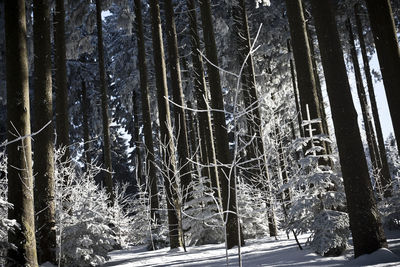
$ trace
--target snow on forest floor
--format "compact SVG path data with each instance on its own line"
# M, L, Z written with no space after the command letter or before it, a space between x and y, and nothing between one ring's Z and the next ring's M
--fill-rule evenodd
M343 256L337 257L322 257L311 251L306 245L303 250L299 250L293 237L288 240L285 234L281 234L277 240L268 237L260 239L246 240L246 246L242 247L243 266L318 266L373 266L377 267L396 266L400 266L400 231L391 231L386 233L387 235L390 250L382 249L372 254L353 259L352 247L349 247ZM139 266L185 266L189 267L218 266L226 266L226 261L224 244L219 244L215 245L206 245L188 248L188 252L172 251L167 248L154 251L147 251L145 246L130 247L130 249L114 251L108 254L112 258L103 266L120 266L118 267ZM229 266L238 266L237 248L229 250ZM305 243L308 235L303 235L298 238L302 245Z

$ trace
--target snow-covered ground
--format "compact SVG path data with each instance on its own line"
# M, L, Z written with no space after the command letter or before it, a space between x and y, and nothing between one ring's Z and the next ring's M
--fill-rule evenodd
M392 266L400 266L400 231L387 232L389 244L389 249L382 249L372 254L353 259L352 248L350 247L343 256L337 257L322 257L314 253L307 247L300 251L293 238L288 240L285 234L280 235L278 240L271 238L255 239L246 241L246 246L242 247L243 266L353 266L377 266L381 267ZM145 266L149 267L158 266L199 266L226 266L226 261L224 244L208 245L194 247L189 247L187 252L175 251L171 251L167 248L154 251L147 251L144 246L133 247L126 250L114 251L110 253L111 259L103 266L136 266ZM229 250L229 266L238 266L237 248ZM299 238L302 245L306 241L307 235L304 235Z

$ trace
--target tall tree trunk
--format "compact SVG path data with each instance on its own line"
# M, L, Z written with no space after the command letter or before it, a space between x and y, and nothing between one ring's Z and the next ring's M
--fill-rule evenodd
M400 152L400 89L400 77L399 73L400 67L400 51L390 3L390 0L375 1L373 0L366 0L367 7L372 30L373 34L384 85L388 103L398 149Z
M82 116L83 122L82 120L84 143L84 158L86 162L85 164L86 166L91 163L90 146L90 142L89 121L89 112L90 101L88 101L87 94L87 89L86 84L83 78L82 77L81 85L82 89L81 98L81 102Z
M138 66L140 73L140 84L141 96L143 127L146 151L146 175L148 178L148 187L150 199L151 214L152 222L157 222L159 219L159 201L157 181L157 172L155 163L154 148L151 114L149 100L148 79L146 58L145 44L143 28L142 12L140 0L134 0L137 29L138 61Z
M370 253L382 247L387 247L386 239L383 230L377 207L373 193L366 160L361 139L359 133L359 129L357 119L357 114L353 104L344 59L332 6L330 1L311 0L312 14L315 20L316 29L326 81L331 110L339 153L350 221L350 228L352 233L354 245L355 257L359 256L366 253Z
M319 103L311 56L310 48L304 15L301 0L286 0L287 13L290 29L291 41L292 45L296 71L302 117L305 118L307 113L306 110L306 105L308 105L311 119L321 118L320 108ZM312 125L316 130L314 134L317 135L323 133L322 125L320 123ZM305 136L309 138L310 134L303 129Z
M387 159L384 139L383 136L380 119L379 117L375 94L374 91L374 87L370 69L369 60L367 55L365 42L363 32L363 28L361 20L359 14L361 10L359 5L356 5L354 10L356 21L359 43L360 43L361 53L363 59L364 69L368 90L369 97L371 105L375 128L377 136L379 148L379 153L382 166L383 185L385 186L389 185L390 186L385 188L384 196L387 197L391 195L391 178Z
M297 114L297 118L299 130L300 137L304 137L304 129L302 126L302 115L300 107L300 103L298 90L297 88L296 77L293 60L291 56L289 62L289 63L291 74L292 83L294 96L296 110ZM290 39L288 39L287 42L288 53L291 54L292 52L290 41Z
M66 66L66 56L65 33L65 13L64 0L55 0L56 3L53 20L54 28L55 57L55 81L56 103L56 119L57 147L61 146L65 146L66 150L61 161L67 161L70 154L69 149L69 130L68 101L67 75Z
M253 176L253 181L256 181L256 184L270 195L269 188L266 184L270 183L270 178L268 172L268 168L262 136L262 126L257 93L256 90L256 84L251 49L251 43L245 1L243 0L239 0L237 5L233 5L233 16L235 24L236 39L238 46L237 48L239 64L245 63L241 79L245 100L244 98L245 108L249 110L249 114L246 121L249 129L248 132L249 136L254 137L247 152L250 157L247 159L250 163L250 169L255 170L249 175ZM269 223L269 228L270 236L276 236L277 234L276 224L274 219L274 213L270 204L271 200L267 198L266 202L269 209L271 211L268 217Z
M218 168L221 187L221 191L224 214L224 218L226 222L227 244L228 249L239 244L239 238L238 223L236 211L236 201L235 197L236 193L234 172L230 170L229 165L232 164L232 157L229 148L228 133L227 133L225 113L223 112L224 106L221 84L219 70L214 66L218 66L217 50L215 40L210 4L210 0L199 0L205 47L207 57L210 62L207 63L208 76L211 94L211 106L214 110L213 115L215 131L216 149L216 159L223 165Z
M110 140L109 119L108 112L107 87L105 70L104 55L103 37L102 26L102 19L101 15L102 9L100 0L96 0L96 8L97 30L98 48L99 70L100 77L101 95L102 116L103 130L103 151L104 163L106 171L103 172L104 181L103 181L106 188L107 193L112 204L114 200L112 174L111 147Z
M135 156L132 157L133 161L134 164L135 162L136 170L136 179L138 183L138 186L141 187L145 185L144 177L142 173L142 162L140 148L141 146L139 128L140 128L139 123L139 118L138 109L137 107L138 103L136 97L136 93L133 89L132 95L132 99L133 113L134 120L132 132L133 132L133 141L135 146L135 150L134 152Z
M183 235L181 225L181 204L178 198L179 187L176 178L176 168L174 142L172 134L172 130L168 97L168 93L166 71L161 24L159 3L158 0L153 0L149 1L151 17L152 29L153 51L156 81L158 106L160 129L160 137L166 171L164 179L167 201L170 244L171 249L181 247L183 246Z
M34 170L36 175L35 180L35 209L37 216L37 221L38 257L39 263L50 262L56 264L56 243L55 220L55 195L54 166L53 123L52 122L35 137L34 150ZM53 117L52 102L52 78L50 20L50 4L48 0L39 0L34 2L33 10L34 22L33 26L34 42L34 110L35 114L34 121L34 132L39 131L43 126L52 121Z
M362 79L362 76L357 55L350 19L346 19L346 27L348 31L348 37L352 62L354 70L357 90L362 112L362 114L367 142L368 147L373 169L373 171L376 181L376 185L379 192L382 193L382 187L381 183L384 180L380 171L382 166L380 160L378 152L378 147L376 143L376 139L374 131L371 120L369 107Z
M177 141L178 159L178 165L180 176L182 195L183 193L182 206L185 202L190 192L189 185L192 180L192 172L191 164L189 160L190 156L187 134L186 117L184 109L182 108L185 104L183 93L179 60L178 46L176 30L172 0L165 0L164 4L168 49L168 56L170 68L171 83L173 96L173 100L176 105L173 105L176 131L178 134Z
M198 113L200 137L201 159L201 163L208 167L202 169L202 175L205 176L210 177L214 197L221 201L221 193L216 158L213 129L212 130L211 114L208 108L209 93L206 84L203 62L200 52L200 39L198 34L198 30L196 8L194 0L187 0L187 5L191 39L192 60L194 71L194 86L197 105L197 109L201 111Z
M27 136L31 134L30 120L28 64L26 38L27 29L26 25L25 4L25 0L16 0L14 1L5 1L5 18L6 64L7 100L7 107L8 141L10 142L18 138L18 136L26 137L7 146L7 151L8 161L7 165L8 181L8 201L13 204L13 208L8 210L8 219L15 220L20 225L20 229L8 232L8 241L16 246L16 249L9 249L7 257L8 266L38 266L37 258L35 234L33 188L33 183L31 149L31 138Z

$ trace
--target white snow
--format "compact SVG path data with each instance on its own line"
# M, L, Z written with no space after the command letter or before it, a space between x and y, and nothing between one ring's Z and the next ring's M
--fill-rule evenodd
M292 235L290 239L287 239L285 234L281 234L276 241L274 238L267 237L260 239L246 240L246 246L242 247L243 266L278 266L282 267L297 266L371 266L379 267L393 266L400 266L400 231L387 233L390 249L381 249L369 255L363 255L354 260L351 245L343 256L337 257L323 257L311 251L308 247L303 245L303 250L299 250ZM154 251L147 251L144 246L132 247L126 250L115 251L108 254L112 259L103 266L118 266L122 267L135 266L185 266L189 267L212 266L226 266L226 261L224 244L208 245L194 247L189 247L188 252L176 251L172 251L167 248ZM237 248L229 250L229 266L238 266ZM298 238L302 244L306 242L308 235L303 235Z

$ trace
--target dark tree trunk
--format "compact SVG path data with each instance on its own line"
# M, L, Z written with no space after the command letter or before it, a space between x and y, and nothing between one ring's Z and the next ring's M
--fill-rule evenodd
M346 21L346 27L348 31L348 37L352 62L353 64L358 95L361 107L367 143L372 164L374 176L376 180L376 186L379 192L382 193L382 187L381 183L383 179L382 174L380 171L382 166L380 160L378 152L378 147L376 143L376 139L374 131L371 120L369 107L362 79L362 76L357 55L351 23L348 18Z
M300 103L298 90L297 88L296 77L293 60L291 56L289 62L289 63L291 74L292 83L294 95L295 105L297 114L297 118L299 130L300 137L304 137L304 129L302 126L302 116L300 107ZM288 39L287 42L288 53L291 54L292 52L290 41L290 39Z
M157 93L158 106L160 129L160 137L164 160L165 169L164 181L167 199L168 217L170 244L171 249L181 247L183 246L183 237L181 225L181 204L178 198L179 187L175 176L176 168L174 142L172 134L170 112L168 98L168 94L166 70L164 55L164 51L161 24L159 3L158 0L149 1L152 25L153 54L155 70Z
M31 149L31 137L24 138L20 141L16 141L17 136L27 136L31 134L30 123L28 60L27 55L26 34L27 30L26 25L25 4L25 0L16 0L12 1L5 1L5 30L6 54L7 109L8 139L9 142L15 141L7 146L7 151L8 161L7 165L8 185L8 202L13 203L13 208L8 210L8 219L15 220L20 225L20 229L8 232L8 241L17 248L8 250L8 266L38 266L36 247L34 213L33 184Z
M365 42L363 32L363 28L359 14L361 10L359 5L356 5L354 10L355 14L358 36L359 41L364 65L364 71L366 79L368 90L369 97L371 105L375 128L377 136L379 148L379 154L382 165L382 173L383 179L382 183L385 188L384 196L387 197L391 195L391 178L387 159L384 139L383 136L376 100L369 62L368 56L367 55Z
M236 195L235 180L236 178L229 167L232 162L232 156L229 149L228 133L227 133L225 113L220 111L224 110L224 105L219 70L214 66L218 66L217 50L215 40L212 17L211 11L210 0L199 0L200 8L206 54L209 61L207 64L208 76L211 94L211 107L214 109L213 114L215 133L216 147L216 158L224 166L219 166L219 176L221 187L222 203L224 212L224 217L226 221L227 243L227 247L230 248L239 245L239 240L238 223L236 211L236 200L234 196Z
M143 127L146 151L146 176L148 176L148 188L150 199L151 214L152 222L155 222L159 220L159 201L157 181L157 172L155 164L154 147L151 114L149 100L148 79L146 58L144 34L143 31L143 24L141 6L141 0L135 0L135 11L137 27L138 58L138 66L140 73L140 84L141 96Z
M211 118L211 114L208 108L209 93L206 85L203 62L200 52L200 39L198 34L198 30L196 8L194 0L187 0L187 5L189 21L191 40L192 60L194 71L194 86L197 105L197 109L201 111L198 113L200 137L201 163L208 167L202 169L202 176L210 177L211 183L211 189L214 193L214 197L221 201L220 180L219 182L218 171L216 161L216 155Z
M90 102L87 97L87 88L84 80L83 77L81 82L82 92L81 99L82 119L83 119L82 123L83 129L84 149L84 158L86 162L85 164L86 166L91 163L90 146L90 142L89 121L89 110Z
M289 22L291 39L297 77L297 83L299 92L301 112L303 119L306 117L306 105L308 105L311 119L321 118L318 96L314 75L310 48L304 15L301 0L286 0L287 13ZM321 124L314 124L313 127L316 131L312 134L317 135L323 133ZM309 138L310 134L303 129L305 136Z
M115 202L114 201L112 174L111 147L110 140L109 119L108 112L107 87L105 70L104 59L103 33L102 30L102 20L101 15L102 9L100 0L96 0L96 8L97 30L98 48L99 70L100 77L101 95L102 116L103 130L103 149L104 167L106 170L103 174L104 180L104 184L111 203Z
M189 193L190 193L189 185L192 180L192 171L191 164L189 160L190 156L189 150L185 111L183 107L185 103L183 94L179 58L176 30L172 0L165 0L164 3L166 26L168 49L168 56L170 68L171 83L174 103L173 108L174 112L176 132L178 133L177 142L178 158L179 158L177 166L179 169L183 202L182 205L185 203Z
M34 148L35 195L35 209L37 216L37 222L38 256L39 263L50 262L56 264L55 200L54 162L53 127L53 122L46 127L35 137ZM39 131L43 126L52 121L53 117L52 102L52 77L50 23L50 4L48 0L39 0L34 2L33 10L34 22L33 28L34 38L34 110L35 114L34 121L34 132Z
M344 59L332 6L329 1L311 0L312 14L315 20L316 29L326 81L331 110L339 153L350 221L350 228L352 233L355 253L355 257L372 252L382 247L387 247L386 240L377 208L368 171L367 164L359 131L357 116L352 99Z
M136 155L132 157L133 161L132 163L135 164L136 172L136 178L138 187L142 187L146 185L145 184L142 168L142 163L140 147L141 147L139 128L140 128L139 122L139 118L138 109L137 107L138 103L136 97L136 93L133 89L132 96L132 103L133 115L134 119L132 132L133 132L133 140L135 147L135 149L134 153Z
M266 185L271 182L270 181L262 136L261 118L258 106L258 98L256 90L256 84L252 56L251 51L251 43L248 25L248 21L245 2L244 0L239 0L237 5L233 5L233 14L237 43L238 59L240 66L245 62L241 78L242 88L244 98L245 108L250 111L246 120L248 127L248 134L253 140L249 145L247 151L250 173L251 180L256 183L257 186L265 191L269 195L269 186ZM276 236L277 234L276 224L274 219L274 213L270 204L271 199L266 199L267 205L271 212L268 217L269 223L269 228L270 236Z
M70 154L69 149L69 130L68 101L68 96L66 62L65 30L65 13L64 0L56 0L56 4L53 19L55 51L55 81L56 103L55 112L56 110L56 121L57 147L65 146L66 150L61 161L67 161Z
M400 152L400 89L400 77L399 73L400 67L400 51L390 3L390 0L374 1L376 0L366 0L367 7L372 30L373 34L384 85L388 103L398 149Z

